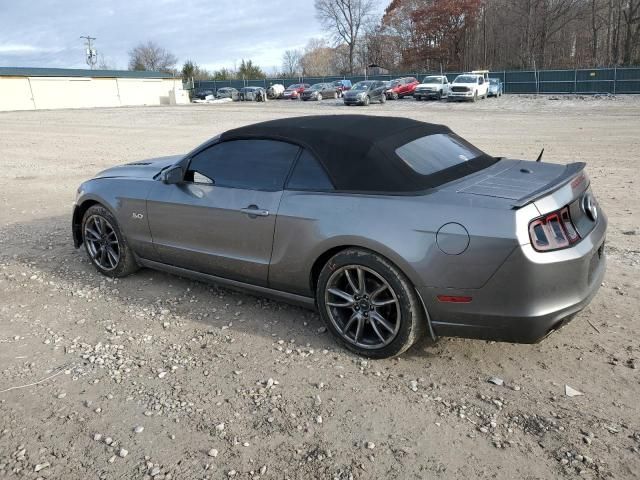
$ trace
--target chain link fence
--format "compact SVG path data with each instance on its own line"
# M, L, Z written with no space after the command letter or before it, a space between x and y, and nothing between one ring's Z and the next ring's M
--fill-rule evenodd
M640 94L640 67L628 68L605 68L562 70L516 71L497 71L491 72L490 76L501 79L503 83L505 93L530 94ZM232 87L238 89L247 86L261 86L266 88L273 84L279 83L288 86L295 83L304 83L311 84L346 79L356 82L369 79L382 80L390 80L403 77L415 77L420 81L424 76L437 73L411 73L390 75L305 77L283 78L272 78L249 80L219 80L193 81L193 88L216 90L223 87ZM451 83L461 72L446 72L445 74Z

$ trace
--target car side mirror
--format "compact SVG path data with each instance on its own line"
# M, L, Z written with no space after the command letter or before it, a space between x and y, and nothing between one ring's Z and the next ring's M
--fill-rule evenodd
M163 183L170 185L173 184L177 184L182 182L184 178L184 173L182 168L179 164L171 167L164 172L162 178Z

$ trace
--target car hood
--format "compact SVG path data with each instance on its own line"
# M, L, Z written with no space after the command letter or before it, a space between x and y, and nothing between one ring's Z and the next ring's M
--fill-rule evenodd
M349 90L344 92L344 96L347 97L355 97L361 94L367 93L370 90Z
M441 86L441 84L433 83L421 83L416 86L416 89L421 88L437 88Z
M98 173L94 178L129 178L152 179L162 170L176 163L184 157L183 155L174 155L170 156L161 157L138 161L112 167Z

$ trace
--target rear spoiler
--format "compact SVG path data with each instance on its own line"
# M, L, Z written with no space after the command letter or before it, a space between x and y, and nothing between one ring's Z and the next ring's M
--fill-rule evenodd
M561 175L548 184L522 198L519 199L512 203L512 208L517 209L554 192L563 187L587 167L585 162L576 162L566 165L565 170Z

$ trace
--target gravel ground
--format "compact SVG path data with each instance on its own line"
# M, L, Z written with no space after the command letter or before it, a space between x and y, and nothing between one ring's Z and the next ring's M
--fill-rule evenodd
M640 471L640 328L638 324L640 255L640 188L637 171L640 154L640 98L511 97L470 104L400 101L363 108L348 108L333 100L316 103L277 101L269 103L0 113L0 478L99 479L142 478L149 479L260 478L277 479L560 478L638 478ZM398 359L373 362L338 349L314 312L147 270L115 282L102 277L90 266L83 252L74 250L70 236L70 208L77 185L105 167L146 157L182 153L222 130L256 121L302 114L350 112L397 115L443 123L494 155L534 159L544 145L546 162L588 161L594 191L609 216L607 277L595 300L570 324L537 346L454 339L420 343ZM579 396L566 396L565 385L584 393ZM501 386L487 381L492 375L505 381Z

